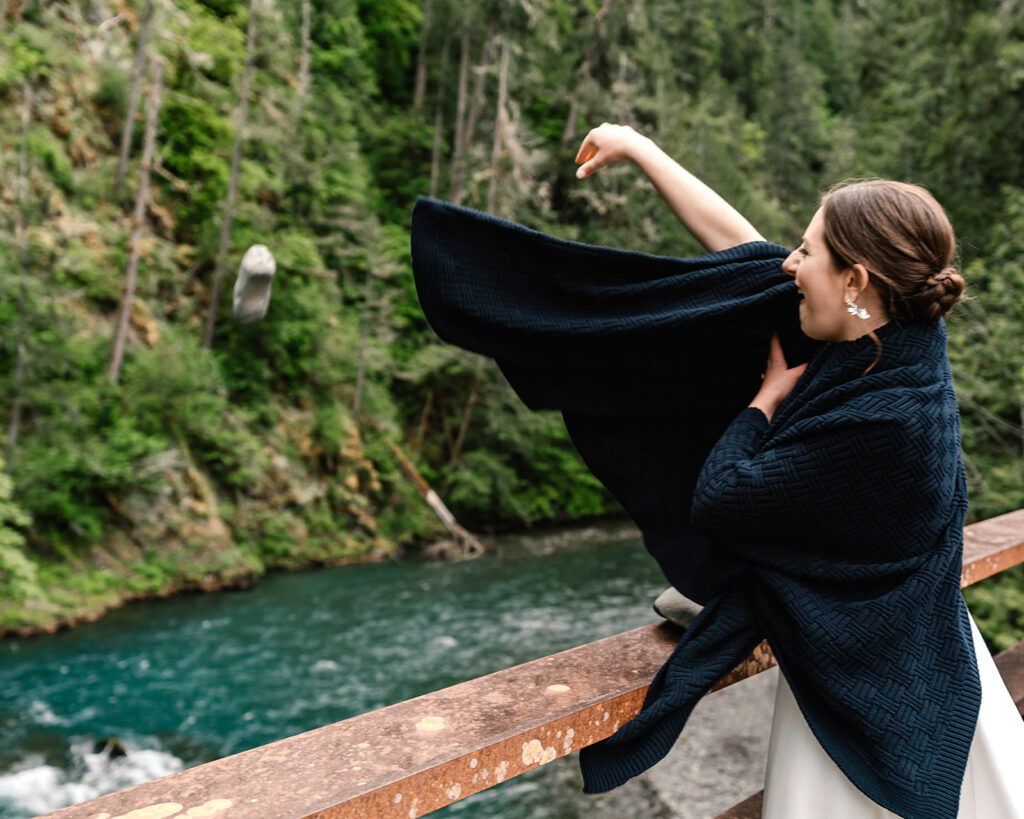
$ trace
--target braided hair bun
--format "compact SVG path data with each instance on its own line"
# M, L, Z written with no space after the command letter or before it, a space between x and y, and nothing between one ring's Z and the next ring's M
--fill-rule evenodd
M937 274L928 278L920 292L912 298L917 311L923 317L929 320L935 321L944 316L961 300L965 285L964 279L954 267L946 267Z

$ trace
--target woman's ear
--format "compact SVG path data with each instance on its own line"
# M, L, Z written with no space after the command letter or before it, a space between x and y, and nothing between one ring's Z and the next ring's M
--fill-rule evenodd
M854 291L854 298L864 291L870 283L870 277L868 272L864 265L857 263L848 268L845 272L846 278L846 289Z

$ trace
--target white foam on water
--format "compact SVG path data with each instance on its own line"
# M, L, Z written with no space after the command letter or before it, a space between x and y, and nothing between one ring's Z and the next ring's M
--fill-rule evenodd
M313 672L330 671L337 671L340 667L337 662L329 659L322 659L317 661L312 665L311 669Z
M72 770L68 771L41 762L38 757L26 759L9 772L0 775L0 814L11 819L26 819L170 774L183 769L184 763L172 754L155 748L141 748L129 742L124 743L126 756L111 758L109 752L93 753L94 739L80 739L71 744Z
M29 715L36 724L46 726L50 726L67 725L67 720L59 717L55 714L48 704L40 700L33 700L29 707Z

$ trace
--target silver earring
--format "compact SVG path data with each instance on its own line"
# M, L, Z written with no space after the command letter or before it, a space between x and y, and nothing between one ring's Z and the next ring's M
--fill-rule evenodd
M846 297L845 302L849 313L865 320L871 317L870 316L866 309L860 307L848 297Z

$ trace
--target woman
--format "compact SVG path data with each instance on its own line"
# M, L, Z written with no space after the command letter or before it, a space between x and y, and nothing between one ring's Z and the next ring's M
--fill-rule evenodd
M799 304L800 327L809 338L824 342L810 362L790 368L775 336L761 387L712 450L696 483L692 509L694 529L717 542L718 559L748 564L751 581L731 593L746 598L730 607L716 596L714 618L750 607L756 633L766 632L782 666L771 733L763 815L768 819L956 816L1001 819L1024 816L1024 790L1018 768L1024 756L1024 727L955 585L959 570L960 532L966 507L955 400L948 377L942 318L962 296L964 280L950 265L956 248L953 232L942 209L923 188L875 180L838 188L825 196L797 248L781 264L804 297ZM764 240L745 218L633 128L605 124L586 135L576 159L581 180L608 166L630 159L644 171L687 228L713 253ZM682 666L702 659L691 644L689 653L661 671L643 710L654 715L633 735L617 736L581 754L590 790L603 790L652 763L650 736L685 718L693 692L666 694L702 682L682 679ZM914 546L905 532L883 550L870 519L889 514L885 485L848 485L836 476L857 460L866 474L885 480L914 457L912 442L928 444L930 435L945 452L927 467L950 475L948 492L926 487L927 476L910 473L896 484L900 504L918 505L918 520L949 523ZM956 678L937 683L962 701L957 709L948 700L921 707L935 674ZM838 511L815 526L814 499L827 503L830 494L845 498ZM912 656L915 648L940 633L939 659ZM939 765L928 765L928 755L960 743ZM777 546L759 539L786 530L788 542ZM853 633L863 620L887 634ZM838 641L850 667L837 662L831 644ZM860 434L839 436L839 427L860 424ZM807 544L826 535L833 541L823 550ZM911 425L933 423L935 428L917 435ZM929 617L914 617L914 608L929 609ZM791 497L802 493L808 502L803 507ZM707 616L696 630L710 633ZM874 571L884 560L892 563L890 570ZM808 659L827 669L807 669ZM872 372L882 388L868 385ZM945 732L945 721L961 725Z
M775 819L828 816L873 817L882 809L909 819L1023 816L1021 785L1004 767L1024 758L1021 724L972 624L959 590L967 490L960 448L959 416L941 315L962 295L962 279L948 266L954 240L940 208L920 189L889 183L850 186L828 195L796 253L767 242L724 201L630 128L605 125L588 135L580 151L581 176L628 158L638 163L710 253L693 259L675 259L566 242L506 221L434 200L420 199L412 215L412 267L424 313L441 338L494 358L528 407L559 409L582 459L630 514L670 584L704 606L650 686L641 712L610 737L580 750L585 792L608 791L650 767L667 754L697 701L766 637L784 677L766 790L766 814ZM808 757L821 763L808 778Z

